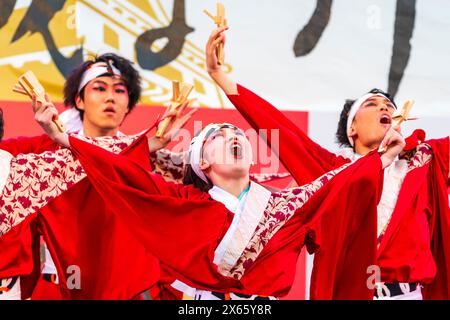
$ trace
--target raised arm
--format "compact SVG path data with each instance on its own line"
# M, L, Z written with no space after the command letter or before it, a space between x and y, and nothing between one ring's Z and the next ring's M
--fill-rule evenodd
M205 51L206 53L206 60L207 70L210 76L224 92L225 94L230 95L234 95L238 94L237 84L229 77L225 73L221 68L218 62L216 52L217 48L220 43L225 43L225 35L224 31L228 30L228 27L222 27L214 30L211 34L208 40Z
M64 147L69 147L69 142L68 135L64 132L60 132L58 128L54 122L53 123L53 118L58 117L58 112L56 108L50 99L48 95L46 95L46 102L42 103L36 100L36 96L33 96L33 102L32 107L35 114L35 119L42 128L50 138L52 140L56 143Z
M288 132L294 136L293 143L290 147L297 155L297 166L302 167L303 175L296 180L299 185L306 183L316 178L322 174L347 162L347 160L332 153L321 147L313 141L289 119L281 112L268 102L252 92L237 84L232 80L228 76L220 67L217 62L215 51L219 43L225 42L225 37L224 32L227 28L219 28L212 32L206 47L206 57L208 72L213 80L217 83L228 96L230 100L254 129L258 131L265 128L268 132L267 141L274 151L277 151L276 145L272 145L278 141L273 141L271 132L276 129L279 133L279 140L283 141ZM280 149L279 156L284 164L285 155Z

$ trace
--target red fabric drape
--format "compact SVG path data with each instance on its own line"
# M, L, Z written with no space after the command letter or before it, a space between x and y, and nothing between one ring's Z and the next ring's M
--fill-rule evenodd
M212 262L215 248L230 224L232 216L221 203L209 199L209 195L201 192L190 186L177 186L166 182L158 176L148 172L133 161L119 155L114 155L71 137L71 146L88 174L89 179L115 213L143 244L146 248L177 273L177 278L197 288L265 295L283 295L287 293L292 283L296 260L306 237L315 231L320 245L327 249L318 263L314 280L314 297L319 299L370 298L373 292L366 287L367 267L375 262L376 238L376 204L379 198L382 173L378 154L372 154L339 174L327 184L277 232L239 282L221 276ZM327 218L329 228L318 230L317 223L321 217ZM361 196L356 199L352 197L358 189ZM337 198L342 199L336 207Z

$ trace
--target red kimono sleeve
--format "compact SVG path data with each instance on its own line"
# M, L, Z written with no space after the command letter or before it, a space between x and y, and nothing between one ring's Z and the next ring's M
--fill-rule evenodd
M42 136L30 137L21 137L10 139L5 140L0 143L0 148L10 153L14 156L23 153L34 153L38 154L47 151L52 151L58 149L58 144L49 138L48 135L40 135Z
M329 181L325 176L318 179L325 183L274 235L266 244L254 262L247 260L246 270L241 280L244 286L243 293L252 294L283 296L288 293L294 280L297 258L305 244L310 253L315 252L313 273L311 278L310 295L311 299L373 299L373 290L366 285L370 275L367 271L368 266L376 264L376 208L382 191L383 175L379 154L372 153L346 168ZM296 191L298 187L291 190L300 198L292 197L287 207L292 207L304 197Z
M209 195L199 191L193 187L178 187L174 184L165 182L163 178L149 172L137 163L119 155L115 155L97 147L71 137L70 142L72 150L76 154L87 174L90 181L104 199L106 204L111 203L110 208L145 246L149 252L156 256L159 260L179 274L179 279L188 284L200 288L216 288L225 290L227 288L239 288L240 284L235 280L222 276L218 271L216 266L212 263L215 249L227 230L232 220L232 215L221 203L209 200Z
M22 299L29 298L33 289L35 282L40 274L40 263L39 246L40 234L35 220L36 214L29 217L26 221L10 230L7 234L0 237L0 248L7 248L1 252L2 258L0 261L0 278L8 278L14 276L21 276ZM15 157L19 154L25 154L32 153L39 154L48 151L52 151L59 148L58 144L49 138L45 133L44 135L33 137L21 137L4 140L0 144L0 149L4 150L10 153Z
M293 134L295 138L293 140L297 154L297 165L303 173L301 177L297 177L296 180L299 185L306 183L315 179L325 173L349 161L344 158L336 155L323 148L312 140L290 120L281 112L268 102L249 90L237 84L238 90L238 95L227 95L236 108L255 130L268 129L267 143L275 150L272 145L271 129L279 130L279 140L282 141L287 133ZM284 156L285 153L280 146L279 154ZM294 145L288 145L289 148Z
M436 276L431 284L425 286L424 291L424 298L429 299L450 299L450 213L447 189L448 184L449 162L449 137L426 141L433 149L433 159L429 171L428 179L430 187L430 206L432 213L430 224L431 243L431 247L436 266Z
M22 222L10 230L5 234L0 236L1 259L0 260L0 279L5 278L9 278L15 276L25 276L31 273L34 267L33 254L32 248L35 246L35 242L40 243L35 237L37 233L35 219L37 214L34 214L29 216Z
M350 166L339 174L311 201L301 208L310 214L319 215L319 220L312 228L315 232L314 242L318 243L320 247L315 252L313 272L311 278L310 295L311 299L366 299L371 300L373 296L373 287L368 286L370 274L368 267L376 265L377 247L376 243L377 227L377 206L382 194L383 184L383 172L379 155L373 152Z
M450 137L445 137L445 138L429 140L425 142L430 144L433 150L434 157L435 161L434 165L438 171L442 176L448 187L449 185L449 179L450 168L449 170L450 162L450 146L449 148L450 141Z
M203 289L222 291L251 292L255 282L244 279L252 279L252 274L262 281L260 269L255 267L261 263L270 263L268 259L282 256L288 246L298 247L299 226L309 225L315 228L323 228L319 232L319 244L328 250L322 251L323 257L317 263L314 286L316 298L343 298L350 297L367 298L372 293L366 286L366 267L376 261L376 208L381 188L379 184L382 179L381 163L377 154L362 159L334 180L300 210L291 221L274 236L281 241L271 241L258 258L248 275L242 278L243 283L221 276L213 263L214 251L232 221L231 215L222 204L206 199L207 195L189 187L177 187L148 172L136 163L119 155L114 155L71 137L71 145L86 171L94 187L99 190L105 200L111 203L111 208L144 244L156 256L165 264L177 272L176 277L191 286ZM321 216L329 217L325 227L315 225ZM354 200L353 195L360 189L364 190L360 197ZM351 286L351 290L343 290ZM356 276L357 284L353 283Z

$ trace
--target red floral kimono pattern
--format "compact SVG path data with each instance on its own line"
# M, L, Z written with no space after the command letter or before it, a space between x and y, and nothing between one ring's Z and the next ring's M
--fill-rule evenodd
M46 204L84 178L86 175L79 161L74 159L72 152L68 149L62 148L54 152L44 152L40 154L19 154L11 160L10 173L0 198L0 235L5 234L13 227L20 223L28 216L46 205ZM94 144L114 153L118 153L124 149L134 141L138 136L121 137L120 140L116 137L89 138L77 136L80 139Z
M247 246L240 257L237 262L232 268L229 273L224 275L233 277L238 280L243 276L245 272L253 263L269 241L282 226L320 189L327 183L338 173L348 167L349 163L325 174L309 184L302 186L283 190L279 192L272 193L267 207L265 208L263 217L259 222Z

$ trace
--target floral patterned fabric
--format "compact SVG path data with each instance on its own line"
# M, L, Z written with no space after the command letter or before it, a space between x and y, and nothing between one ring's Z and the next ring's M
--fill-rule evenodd
M82 180L86 175L79 161L74 158L72 152L68 149L62 148L53 152L50 151L39 154L20 154L16 157L12 158L9 176L2 191L0 199L0 235L4 234L22 221L29 215L35 212L44 206L50 201L61 194L75 184ZM89 138L76 135L78 138L96 145L115 153L119 153L131 144L139 135L132 136L116 137Z
M179 153L175 152L165 149L161 149L151 153L150 156L151 162L153 166L153 172L162 175L166 181L171 181L175 183L182 183L184 175L184 166L188 152L183 152Z
M227 275L239 279L243 276L246 270L251 266L268 242L275 234L295 213L299 209L321 188L337 174L349 166L351 164L346 164L338 168L323 175L311 183L303 186L283 190L279 192L272 193L271 197L262 217L250 241L235 265Z

